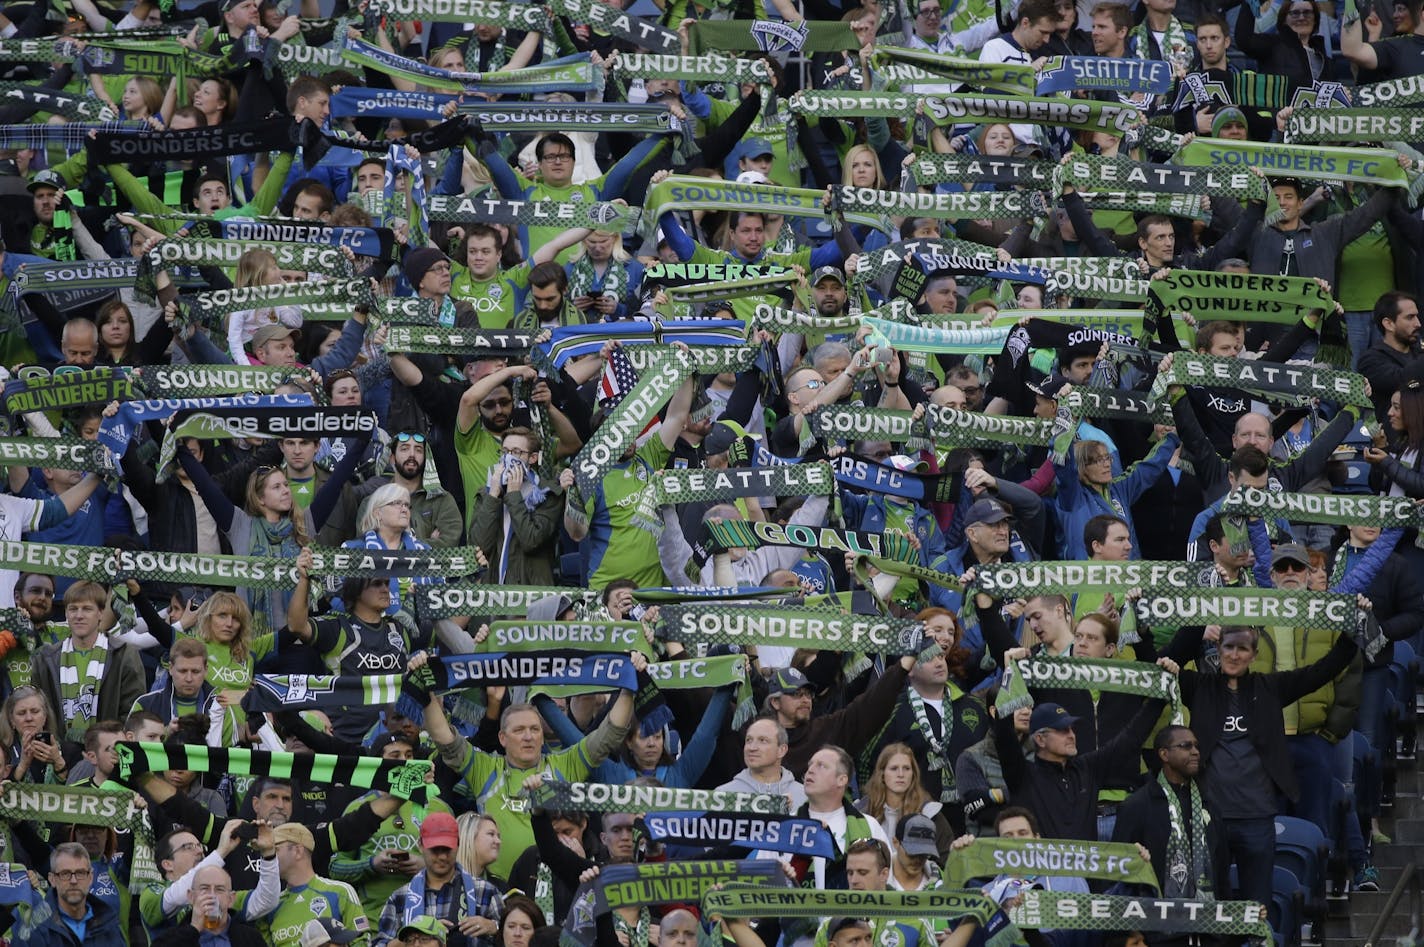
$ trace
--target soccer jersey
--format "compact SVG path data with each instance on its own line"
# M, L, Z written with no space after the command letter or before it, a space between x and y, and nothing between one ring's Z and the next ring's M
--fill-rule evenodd
M664 468L672 453L656 433L639 449L629 463L615 465L602 479L593 496L585 499L584 510L589 519L589 537L591 544L589 588L602 590L612 579L624 578L633 580L641 587L660 586L665 582L654 533L634 522L641 494L648 485L652 472Z
M261 922L259 929L265 940L272 947L301 947L302 933L307 923L314 919L338 919L346 929L358 931L361 935L353 943L358 947L367 947L369 924L355 890L349 884L316 876L305 885L287 887L280 897L277 908Z

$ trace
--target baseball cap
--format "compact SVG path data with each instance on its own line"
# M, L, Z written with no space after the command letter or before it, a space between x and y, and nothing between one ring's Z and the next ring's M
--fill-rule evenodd
M713 424L710 431L703 441L704 452L708 455L719 454L730 450L735 443L742 438L749 436L743 427L738 423L724 420L719 420Z
M406 931L411 930L436 938L442 944L446 941L447 931L441 922L436 918L426 915L421 915L402 925L398 933L398 939L403 939Z
M970 507L966 514L965 525L985 524L990 525L1012 518L1010 514L999 502L989 498L982 498L975 501Z
M285 842L293 842L301 845L309 851L315 850L315 840L310 830L304 825L298 822L287 822L277 827L273 832L273 838L274 844Z
M1228 106L1217 111L1213 117L1211 125L1211 131L1212 137L1217 137L1221 129L1228 124L1240 124L1244 126L1248 125L1246 117L1242 110L1233 106Z
M752 158L764 155L774 155L774 150L767 140L760 138L752 138L746 140L743 144L741 153L743 157Z
M253 334L250 345L254 352L262 346L274 340L292 337L298 330L279 323L265 324L258 328Z
M1028 382L1026 386L1036 395L1055 401L1057 394L1065 384L1071 384L1070 380L1059 372L1036 382Z
M846 282L845 276L840 268L831 265L827 265L819 268L814 271L810 284L812 286L819 284L823 279L832 278L844 286Z
M359 936L359 932L345 928L328 919L312 919L304 926L301 937L300 947L322 947L327 943L344 944L354 941Z
M1309 567L1310 563L1309 554L1303 546L1297 543L1285 543L1276 547L1273 552L1271 562L1273 568L1283 562L1291 561Z
M891 456L888 460L889 465L900 471L920 473L927 473L929 469L927 462L903 454Z
M779 668L772 677L770 695L784 695L810 688L810 684L804 674L796 668Z
M1078 718L1071 715L1060 705L1055 703L1042 703L1035 706L1031 714L1029 732L1033 733L1045 729L1068 730L1077 722Z
M422 847L426 848L443 847L453 849L458 848L459 842L458 825L454 816L446 812L433 812L426 817L420 828L420 838Z
M64 180L54 170L46 169L38 172L27 184L27 190L32 193L39 187L46 186L59 190L64 190Z
M901 848L907 855L939 857L936 841L936 833L933 821L924 815L916 814L900 820L896 826L895 837Z
M768 184L772 183L763 172L753 170L749 170L740 172L736 179L736 183L741 184Z

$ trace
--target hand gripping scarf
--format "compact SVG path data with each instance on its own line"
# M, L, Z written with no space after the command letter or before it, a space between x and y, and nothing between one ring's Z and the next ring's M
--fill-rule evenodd
M1344 405L1371 407L1372 401L1365 393L1365 379L1359 374L1313 366L1270 363L1253 360L1209 356L1181 351L1175 355L1169 372L1159 373L1153 385L1151 397L1158 401L1170 384L1235 387L1278 401L1304 404L1316 398Z
M1417 529L1424 525L1424 513L1410 498L1366 495L1311 494L1280 491L1268 491L1247 487L1232 490L1223 501L1220 512L1251 517L1283 518L1294 522L1345 525L1369 525L1383 528L1400 527Z
M1308 313L1318 310L1333 311L1334 302L1315 279L1264 274L1220 273L1175 269L1166 275L1149 283L1145 311L1147 320L1160 320L1168 313L1191 313L1199 323L1215 319L1292 324Z
M7 782L0 790L0 819L8 823L20 822L91 825L132 831L134 850L130 875L133 885L161 882L162 878L154 859L154 834L147 812L135 805L137 798L134 793L73 785L34 784L22 782Z
M1173 162L1187 165L1231 168L1256 166L1272 176L1294 176L1313 181L1351 181L1385 187L1409 187L1409 177L1399 165L1397 153L1380 149L1324 147L1197 138L1174 154Z
M398 761L366 756L277 752L187 745L181 746L123 741L114 747L119 760L115 778L122 782L128 782L145 773L178 770L239 775L266 775L284 779L350 786L354 788L372 789L424 805L438 796L438 786L425 780L433 765L427 760Z

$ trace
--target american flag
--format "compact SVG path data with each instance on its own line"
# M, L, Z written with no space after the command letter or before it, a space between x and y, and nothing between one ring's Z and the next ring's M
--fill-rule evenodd
M607 361L598 391L598 402L605 415L610 414L621 402L628 392L638 382L638 376L628 357L621 347L615 347ZM659 425L660 419L655 415L636 439L637 444L641 445Z

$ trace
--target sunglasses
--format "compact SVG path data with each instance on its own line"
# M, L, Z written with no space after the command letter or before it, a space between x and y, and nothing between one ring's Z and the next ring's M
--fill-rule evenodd
M401 432L396 435L396 440L403 443L412 441L418 444L426 444L426 439L423 434L407 432Z

